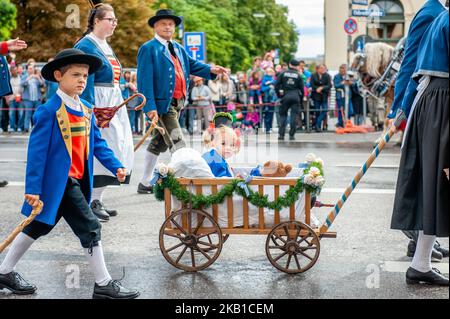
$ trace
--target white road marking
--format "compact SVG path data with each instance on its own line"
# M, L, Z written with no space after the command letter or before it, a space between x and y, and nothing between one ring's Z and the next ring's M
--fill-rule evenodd
M389 272L406 273L407 270L411 264L411 262L409 261L385 261L381 266L383 270L384 271ZM449 263L447 262L441 262L439 263L432 263L432 267L437 269L441 272L445 274L449 274Z

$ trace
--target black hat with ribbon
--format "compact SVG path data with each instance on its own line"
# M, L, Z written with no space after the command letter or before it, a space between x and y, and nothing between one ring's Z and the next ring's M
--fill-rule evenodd
M41 71L43 78L49 81L57 82L54 76L54 71L59 70L63 67L72 64L83 64L89 66L89 74L96 72L102 65L101 59L96 56L88 54L78 49L69 48L71 49L65 49L61 51L56 55L52 61L44 65Z
M161 9L156 12L155 16L151 17L148 21L148 24L153 28L155 23L160 20L163 19L173 19L177 27L182 21L182 18L178 16L175 15L172 10L168 9Z

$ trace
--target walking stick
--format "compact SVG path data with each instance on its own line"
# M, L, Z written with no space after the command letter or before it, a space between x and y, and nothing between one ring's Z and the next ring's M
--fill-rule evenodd
M400 126L401 122L407 118L402 111L397 117L394 123L390 128L385 135L374 149L366 162L365 162L344 192L341 197L335 205L332 211L328 215L326 220L320 228L320 237L329 229L342 208L342 207L348 198L374 161L379 155L389 141L396 132L396 128Z
M134 147L134 152L136 152L139 148L150 135L154 129L156 129L161 133L159 134L164 135L165 133L165 129L157 125L157 120L156 122L155 117L152 121L150 128L149 128L145 134L141 139Z
M19 224L9 235L0 245L0 252L1 254L4 250L15 238L24 228L34 220L36 216L40 214L42 210L44 205L42 201L39 201L39 204L34 208L33 209L29 217L28 217Z

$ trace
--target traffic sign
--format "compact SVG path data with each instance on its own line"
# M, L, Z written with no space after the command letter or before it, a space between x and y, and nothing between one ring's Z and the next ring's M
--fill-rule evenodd
M352 18L348 18L345 22L344 25L344 29L347 34L350 35L354 34L357 30L357 24L356 20Z
M367 16L376 17L383 17L385 14L384 10L380 9L376 10L372 9L352 9L352 16L357 17L369 17Z
M204 32L184 32L184 45L187 52L192 59L202 62L206 62L206 41Z

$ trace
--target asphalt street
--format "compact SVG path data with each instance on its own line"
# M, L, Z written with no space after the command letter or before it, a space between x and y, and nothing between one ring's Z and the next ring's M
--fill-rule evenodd
M102 239L107 265L113 278L120 278L125 269L124 285L140 290L142 298L281 298L297 299L342 298L386 299L401 298L449 298L449 288L406 285L404 276L411 260L406 255L408 240L401 232L390 229L390 225L400 153L395 139L389 143L350 197L330 230L337 232L337 239L322 239L319 260L312 269L300 275L287 275L273 268L265 254L265 236L233 235L225 244L217 261L206 270L196 273L187 273L170 266L162 255L159 247L158 232L164 220L164 203L157 201L154 196L137 194L136 189L142 174L145 149L141 148L136 154L131 184L108 189L104 196L105 206L119 210L119 215L102 224ZM300 163L310 151L324 160L326 182L319 200L334 204L372 150L374 142L380 133L365 134L339 135L332 133L297 134L297 141L277 143L276 135L251 135L243 137L244 145L240 155L234 159L233 165L251 166L273 158L288 163ZM30 296L15 296L0 290L0 298L91 298L94 281L78 241L63 220L49 235L34 244L17 266L17 270L29 281L39 286L37 293ZM27 136L0 134L0 179L7 179L10 183L6 188L0 188L0 240L4 238L24 218L19 213L23 198L26 161ZM448 258L434 265L444 273L449 274ZM195 135L189 145L201 151L200 136ZM322 222L330 209L313 210ZM167 163L170 155L165 154L159 159ZM449 240L439 239L443 245L448 246Z

